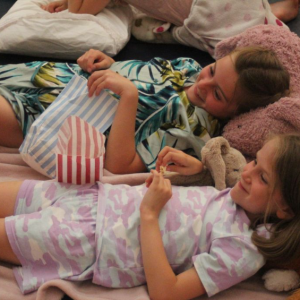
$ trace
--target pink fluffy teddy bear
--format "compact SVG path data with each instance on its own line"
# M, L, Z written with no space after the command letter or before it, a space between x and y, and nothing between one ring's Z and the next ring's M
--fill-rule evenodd
M227 139L231 146L242 152L247 158L251 158L255 157L256 153L262 146L264 139L271 133L286 133L300 131L300 39L297 35L282 27L271 25L260 25L251 28L240 34L222 41L217 44L215 52L216 60L230 53L234 48L253 45L259 45L273 50L286 68L290 74L291 81L290 86L291 91L289 97L284 97L277 102L266 107L254 110L236 117L230 121L224 128L223 136Z

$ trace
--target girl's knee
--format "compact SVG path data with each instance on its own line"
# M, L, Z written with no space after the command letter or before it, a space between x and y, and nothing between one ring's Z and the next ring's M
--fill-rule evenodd
M21 181L18 181L14 182L0 182L0 218L3 218L14 215L15 209L15 205L18 193L23 182ZM0 247L0 251L1 253L1 249Z
M14 253L11 246L6 232L5 225L5 219L0 219L0 261L5 262L12 263L10 264L20 265L20 262L16 255Z
M11 147L18 147L22 144L23 140L23 135L21 127L9 102L2 96L0 96L0 146Z

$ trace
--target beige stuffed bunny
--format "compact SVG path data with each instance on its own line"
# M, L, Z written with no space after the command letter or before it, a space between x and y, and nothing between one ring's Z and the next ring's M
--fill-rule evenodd
M220 190L224 189L227 187L233 187L239 179L243 169L246 164L246 160L242 154L238 150L231 148L227 140L222 137L217 137L208 141L201 151L202 161L205 169L199 174L188 176L180 175L173 173L166 174L166 177L170 179L173 185L196 186L204 186L208 185L213 186Z

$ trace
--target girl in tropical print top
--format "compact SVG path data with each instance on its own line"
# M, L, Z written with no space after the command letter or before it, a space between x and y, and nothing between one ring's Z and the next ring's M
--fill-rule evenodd
M170 61L162 58L155 58L147 62L133 60L118 62L97 50L90 50L78 59L78 64L39 62L2 66L0 68L0 128L6 129L0 131L0 145L18 147L22 142L33 121L44 111L76 73L88 78L89 95L98 94L105 88L120 100L115 118L111 127L105 133L107 137L105 168L114 173L135 173L155 168L158 153L166 146L181 150L201 160L201 149L208 139L221 133L219 120L226 120L240 113L277 101L289 91L289 74L282 66L273 52L259 47L249 47L236 50L229 55L202 69L197 62L189 58L179 58Z

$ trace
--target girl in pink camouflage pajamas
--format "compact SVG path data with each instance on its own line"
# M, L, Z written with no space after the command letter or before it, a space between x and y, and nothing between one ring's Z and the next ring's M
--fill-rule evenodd
M255 274L266 260L286 262L294 259L291 253L297 255L300 242L297 237L300 219L300 160L300 135L293 134L272 137L257 154L257 158L244 168L240 181L231 189L218 191L212 187L171 187L170 182L154 169L144 185L139 186L96 184L79 186L48 181L30 181L0 184L1 197L0 206L0 259L16 265L14 274L22 292L28 293L37 289L42 283L55 278L77 281L92 279L95 284L116 288L127 288L147 283L151 299L190 299L205 293L211 296ZM202 162L178 150L166 148L160 154L157 167L166 166L183 174L193 174L202 170Z

